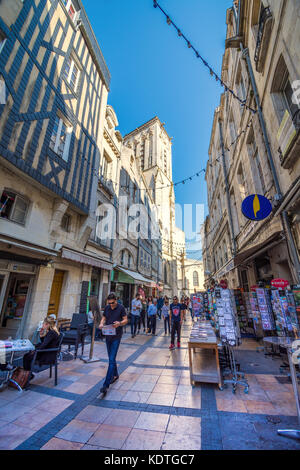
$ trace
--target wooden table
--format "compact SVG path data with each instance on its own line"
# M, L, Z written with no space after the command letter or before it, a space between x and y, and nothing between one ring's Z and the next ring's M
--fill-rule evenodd
M188 344L190 375L190 381L192 386L195 382L213 383L217 383L222 390L222 378L219 365L218 342L215 334L209 322L201 322L201 325L208 335L205 337L190 338Z

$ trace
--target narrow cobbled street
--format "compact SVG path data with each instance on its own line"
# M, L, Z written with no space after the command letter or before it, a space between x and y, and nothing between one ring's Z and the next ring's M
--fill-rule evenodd
M118 356L120 378L111 388L104 399L99 399L99 392L107 366L105 344L100 341L95 344L95 357L101 358L100 362L86 364L79 359L60 362L58 385L54 387L54 378L49 378L48 370L36 375L28 390L20 393L10 387L0 394L0 449L66 449L70 450L127 449L167 450L176 449L198 450L241 449L299 449L299 442L276 435L278 427L291 428L297 424L296 412L291 385L286 377L280 376L279 371L280 360L264 356L263 351L256 352L258 343L251 339L244 339L242 348L237 351L237 358L250 384L249 395L239 388L234 396L230 387L221 391L214 385L204 384L193 387L190 384L187 343L192 322L188 319L183 328L182 348L169 352L169 337L164 334L162 320L158 322L157 336L151 337L141 334L132 339L128 328L123 337Z

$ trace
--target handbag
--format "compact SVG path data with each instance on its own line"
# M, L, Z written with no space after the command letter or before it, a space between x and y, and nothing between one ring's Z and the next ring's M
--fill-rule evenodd
M24 389L28 381L31 371L24 370L22 367L17 367L13 373L11 377L11 379L15 381L22 389ZM14 388L18 389L18 388L14 383L10 381L9 384L9 386Z

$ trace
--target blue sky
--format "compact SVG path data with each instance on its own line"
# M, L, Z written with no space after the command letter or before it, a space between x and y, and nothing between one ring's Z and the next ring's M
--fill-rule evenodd
M165 125L167 132L173 139L173 181L176 182L197 172L206 166L214 109L218 106L222 89L194 53L178 35L173 27L167 25L165 18L158 8L153 8L153 0L82 0L112 77L108 102L115 109L119 122L119 130L124 135L157 115ZM232 0L159 0L160 4L194 46L216 72L220 73L224 49L226 30L226 10L232 6ZM175 190L176 202L182 204L205 204L205 215L207 213L206 185L203 174L184 185L178 185ZM200 253L190 252L189 257L200 258ZM198 249L198 245L188 244L187 249Z

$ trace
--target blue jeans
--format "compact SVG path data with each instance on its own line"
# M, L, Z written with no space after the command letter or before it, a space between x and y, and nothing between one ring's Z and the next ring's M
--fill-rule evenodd
M135 335L136 333L137 328L140 318L140 316L139 315L135 315L131 314L131 335Z
M113 378L118 376L118 372L117 368L116 359L117 354L121 339L122 338L116 338L118 339L110 340L106 339L106 344L109 362L108 370L107 373L105 381L103 385L104 387L108 388Z

